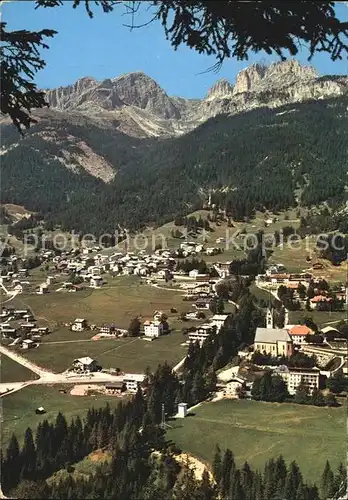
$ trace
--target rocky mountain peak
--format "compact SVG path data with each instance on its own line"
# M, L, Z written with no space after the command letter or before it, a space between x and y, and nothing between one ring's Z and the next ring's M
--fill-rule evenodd
M113 87L119 98L122 101L127 105L136 106L153 114L158 117L167 119L172 118L180 118L180 112L173 102L161 87L153 79L142 72L132 72L113 79L112 80Z
M227 79L223 78L219 80L209 89L206 99L210 99L217 98L231 97L233 89L233 87Z
M290 59L285 61L272 63L267 69L266 77L273 75L281 75L285 77L292 74L300 77L304 77L312 79L319 77L318 73L315 68L311 66L303 65L298 61L294 59Z
M71 103L81 96L87 91L97 86L98 85L98 81L91 77L83 77L75 82L74 84L46 91L46 98L50 106L57 109L62 111L71 108Z
M203 100L192 100L169 96L154 79L142 72L138 71L107 79L100 82L90 77L81 78L72 85L47 91L47 98L52 110L77 112L107 123L116 124L118 130L136 137L180 135L189 131L209 118L221 114L235 114L263 106L274 108L290 103L302 102L309 99L321 99L341 95L348 92L348 78L342 75L320 77L313 67L303 65L294 59L267 65L255 63L239 72L234 86L225 78L220 79L211 88Z
M234 87L233 92L235 94L252 91L260 82L264 78L266 71L266 66L259 64L254 64L244 69L239 72L236 79L236 83Z

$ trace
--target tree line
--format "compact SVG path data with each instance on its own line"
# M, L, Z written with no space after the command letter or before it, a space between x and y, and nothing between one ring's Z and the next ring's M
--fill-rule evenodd
M343 203L345 176L345 146L344 137L347 97L342 96L337 98L291 105L275 110L264 108L233 116L220 115L210 119L193 131L178 138L162 139L136 139L111 129L101 129L83 116L70 121L66 118L54 121L57 142L46 141L40 136L49 125L49 120L44 119L33 127L17 147L8 150L2 159L3 177L3 203L23 204L27 209L44 214L46 227L95 234L113 233L118 226L137 232L147 225L157 226L174 219L179 213L184 217L194 210L202 208L202 191L215 190L211 200L227 213L228 217L238 220L253 216L256 210L280 210L296 206L295 191L302 189L301 205L310 207L324 202L333 207ZM117 168L117 176L108 184L90 175L77 164L74 171L65 167L58 159L62 149L78 154L78 146L72 146L66 138L69 134L86 142L93 150ZM7 126L2 126L2 136L6 147L17 141ZM194 230L202 223L197 219L188 222ZM280 110L289 111L295 108L298 112L282 114ZM22 176L24 164L26 168L26 175Z

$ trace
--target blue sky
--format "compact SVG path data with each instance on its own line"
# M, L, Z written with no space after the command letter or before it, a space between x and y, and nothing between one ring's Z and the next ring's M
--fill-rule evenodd
M93 9L95 13L94 19L89 19L82 4L77 10L72 9L72 2L67 2L63 7L34 10L34 2L29 0L4 3L2 9L2 20L8 23L8 29L20 29L37 30L45 28L55 29L59 33L49 41L50 48L43 54L47 64L46 68L38 73L35 80L40 88L50 88L70 84L84 76L91 76L99 80L115 77L131 71L142 71L156 80L166 91L169 95L177 95L188 98L202 98L218 78L226 78L233 84L238 71L255 62L270 62L279 60L276 56L272 57L262 53L251 55L249 61L226 60L219 73L209 72L203 73L216 62L214 57L201 55L183 46L176 52L166 40L160 22L155 22L148 26L131 31L122 24L130 23L130 17L121 15L124 11L122 7L117 7L114 12L105 15L98 6ZM307 61L308 53L304 48L298 55L297 59L303 63L313 65L320 74L347 74L347 60L332 62L327 54L317 54L309 64ZM339 18L348 18L348 7L342 3L338 7ZM137 20L139 24L149 19L149 14L144 11Z

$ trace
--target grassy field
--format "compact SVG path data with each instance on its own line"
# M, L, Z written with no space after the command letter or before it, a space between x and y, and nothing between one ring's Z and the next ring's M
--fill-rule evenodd
M151 318L155 310L163 310L169 317L169 321L179 314L171 315L170 310L173 306L181 312L190 310L190 304L182 301L182 293L176 290L164 290L140 283L139 279L132 277L108 278L108 284L100 289L88 289L72 294L61 292L49 293L43 297L38 295L21 295L17 302L30 307L39 321L46 322L52 326L66 322L70 322L79 317L85 318L92 324L114 323L121 328L127 328L132 318L139 316L146 318Z
M70 367L74 359L85 356L89 356L96 360L105 368L119 368L124 371L129 372L143 372L148 365L154 370L159 363L166 361L171 364L175 364L181 360L186 354L187 348L180 345L185 339L180 332L171 332L170 334L150 342L137 338L113 339L101 339L96 341L56 343L47 341L41 344L39 348L26 351L19 351L22 355L40 366L48 368L56 372L60 372Z
M271 214L267 215L260 212L256 213L254 218L248 222L234 222L234 227L229 228L226 222L220 223L220 226L210 221L211 232L206 232L204 236L207 240L207 245L215 246L217 238L222 238L229 239L239 230L245 230L249 233L255 233L261 229L266 233L273 233L274 231L290 225L296 228L299 226L299 220L295 211L290 210L277 215L278 221L266 227L264 223L265 219L275 216ZM173 222L169 222L155 229L149 228L142 233L144 238L144 246L147 241L147 251L153 250L156 244L160 244L165 245L169 248L178 248L182 240L171 237L172 230L178 229L185 235L185 228L182 226L175 226ZM229 250L225 250L223 260L227 260L232 257L242 257L244 253L232 248L232 244ZM198 210L188 215L191 217L206 219L209 213L207 210ZM130 240L129 248L134 248L133 240ZM215 256L206 260L222 260ZM198 235L197 242L202 242L202 238ZM137 238L136 242L140 247L140 238ZM220 246L224 246L223 242Z
M26 380L34 380L38 378L36 374L4 355L1 355L0 360L0 369L1 367L0 376L0 383L13 382L18 382Z
M58 412L62 412L68 420L77 415L84 416L88 408L104 406L107 402L112 407L118 405L121 400L112 396L106 396L102 395L94 396L70 396L69 391L65 394L59 392L59 386L49 386L38 385L27 387L10 395L6 396L1 399L2 407L2 443L5 447L11 435L15 433L19 440L22 440L26 428L30 427L34 430L39 423L45 419L53 422ZM47 413L43 415L36 415L35 410L38 406L42 406L46 409ZM68 389L66 385L63 388Z
M206 403L194 410L195 415L182 420L170 422L172 428L168 429L167 436L174 441L185 451L191 453L207 463L211 463L216 443L223 449L228 447L233 451L236 461L241 466L246 459L254 468L262 468L268 459L282 454L287 462L296 460L307 481L318 481L322 473L327 458L334 468L345 459L346 435L346 408L321 408L289 404L277 404L235 400L225 400L213 403Z
M333 312L315 311L317 310L309 311L294 311L289 313L289 318L290 324L302 323L304 318L312 318L315 323L319 326L324 326L332 323L333 326L335 326L334 323L345 320L347 316L347 311L337 312Z

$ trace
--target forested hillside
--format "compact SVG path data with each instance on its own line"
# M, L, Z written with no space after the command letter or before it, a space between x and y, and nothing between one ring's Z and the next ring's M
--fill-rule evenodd
M135 139L86 118L59 114L43 120L20 141L11 126L2 126L2 202L22 204L28 209L42 212L47 223L65 228L97 233L114 231L118 224L134 230L148 224L160 224L180 214L201 208L209 190L214 190L213 200L237 219L252 214L255 209L277 210L300 204L307 206L327 201L334 206L341 206L346 199L348 126L347 113L348 97L342 97L289 105L275 109L261 108L234 116L220 115L209 120L193 131L178 138L164 139ZM108 183L90 174L83 166L83 159L75 165L63 163L62 150L69 151L70 158L79 153L81 142L88 145L98 158L103 158L116 174Z

